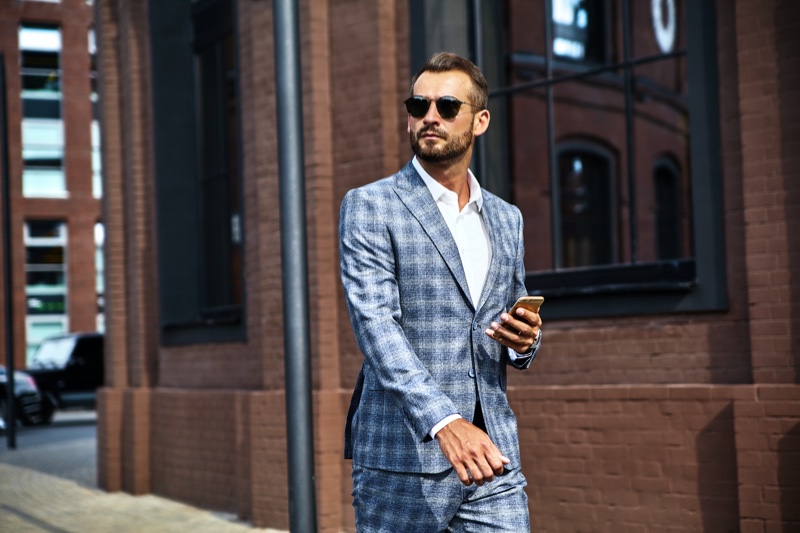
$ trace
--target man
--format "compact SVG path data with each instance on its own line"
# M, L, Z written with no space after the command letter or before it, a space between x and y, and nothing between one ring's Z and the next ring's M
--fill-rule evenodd
M506 399L506 367L528 368L539 346L541 320L537 313L521 309L515 317L505 313L519 297L525 295L522 226L519 210L479 187L469 168L475 137L484 133L489 125L488 86L482 74L472 62L448 52L433 55L411 82L412 96L405 102L408 113L408 131L415 157L397 174L348 192L342 203L339 228L341 272L350 317L364 361L352 399L345 432L345 456L353 459L353 491L357 530L370 532L501 531L528 531L529 525L525 481L521 471L516 421Z

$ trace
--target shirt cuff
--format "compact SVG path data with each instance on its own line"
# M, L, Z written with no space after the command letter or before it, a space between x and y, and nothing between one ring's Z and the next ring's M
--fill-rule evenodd
M435 435L444 427L451 422L457 419L462 418L462 416L458 414L453 414L446 417L438 423L431 429L429 433L431 438L435 438Z

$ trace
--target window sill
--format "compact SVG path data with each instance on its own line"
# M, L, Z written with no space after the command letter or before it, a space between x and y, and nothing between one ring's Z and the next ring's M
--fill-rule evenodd
M718 287L706 287L698 282L694 260L689 259L634 265L593 267L543 273L528 273L526 283L529 294L545 296L546 300L541 313L547 319L569 319L697 311L720 310L726 308L726 300L712 297L719 293Z

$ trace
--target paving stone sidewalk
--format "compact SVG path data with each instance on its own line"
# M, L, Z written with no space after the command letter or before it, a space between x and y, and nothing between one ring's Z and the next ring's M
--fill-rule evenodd
M69 428L75 425L73 433L66 433L63 440L55 442L39 442L33 440L36 429L21 429L19 448L11 452L5 450L5 443L1 443L0 458L0 533L245 533L250 532L281 533L275 530L254 528L230 514L212 512L153 495L135 496L125 493L108 493L96 488L96 442L94 428L94 413L78 413L60 414L52 425Z
M108 493L80 485L73 481L41 473L30 469L0 463L0 531L19 533L37 532L54 533L133 533L146 532L241 533L258 531L267 532L272 530L253 528L246 524L235 522L232 517L227 517L152 495L134 496L124 493Z

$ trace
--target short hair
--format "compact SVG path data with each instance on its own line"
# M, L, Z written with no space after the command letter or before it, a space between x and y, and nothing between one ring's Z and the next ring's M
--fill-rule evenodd
M472 104L479 106L482 109L486 109L488 105L488 84L480 69L471 61L454 53L448 52L438 52L431 56L421 68L413 77L411 81L411 92L413 96L414 87L419 77L425 72L441 73L442 72L457 71L465 73L470 79L472 87L468 92L468 96Z

